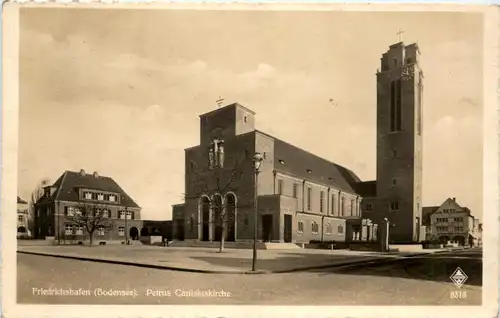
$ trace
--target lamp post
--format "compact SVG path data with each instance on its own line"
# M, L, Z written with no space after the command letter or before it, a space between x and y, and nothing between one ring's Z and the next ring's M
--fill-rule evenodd
M384 223L384 236L381 240L382 244L382 252L387 252L389 249L389 235L390 223L388 219L386 218L383 219Z
M55 211L56 225L56 230L55 232L57 236L58 245L60 245L60 223L59 219L60 211L60 201L58 201L57 204L57 210Z
M125 245L128 245L128 228L127 224L128 214L128 208L126 205L125 210Z
M254 235L253 250L252 267L252 271L255 271L256 267L257 255L257 244L258 222L258 192L257 194L258 188L258 176L261 165L263 161L263 157L260 153L256 152L254 155L253 160L255 172L255 176L254 199Z

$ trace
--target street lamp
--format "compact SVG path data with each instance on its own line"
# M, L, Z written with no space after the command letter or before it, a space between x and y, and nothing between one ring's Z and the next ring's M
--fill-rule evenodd
M389 231L390 223L388 219L384 217L383 221L385 222L384 227L384 236L381 240L382 244L382 252L385 252L389 250Z
M125 245L128 245L128 230L127 226L128 212L128 208L126 205L125 210Z
M60 201L58 201L57 204L57 210L55 211L56 225L56 230L55 232L57 236L58 245L60 245L60 222L59 218L60 212Z
M257 239L258 225L257 227L258 221L258 196L257 192L258 188L258 177L259 171L263 161L263 157L260 153L256 152L254 155L253 160L255 172L255 177L254 200L254 233L253 252L252 267L252 271L255 271L257 256Z

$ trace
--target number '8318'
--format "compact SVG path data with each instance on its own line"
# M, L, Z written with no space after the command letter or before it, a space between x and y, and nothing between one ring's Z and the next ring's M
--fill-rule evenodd
M453 299L463 299L467 298L467 294L466 291L458 290L460 291L451 291L450 293L450 297Z

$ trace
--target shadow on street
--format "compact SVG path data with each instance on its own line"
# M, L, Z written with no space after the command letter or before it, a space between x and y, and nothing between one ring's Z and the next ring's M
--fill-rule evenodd
M324 274L363 275L393 277L452 283L450 277L459 266L468 277L464 285L482 286L482 251L467 251L467 252L431 255L401 259L387 264L376 264L367 266L357 265L346 268L333 268L321 270L314 270L314 272L320 272Z
M343 255L332 255L289 253L284 253L272 258L257 258L256 269L259 270L271 271L288 270L294 268L317 266L325 266L337 263L353 262L369 260L373 259L373 256ZM252 258L221 257L199 256L192 256L189 258L208 263L216 267L220 266L237 268L242 270L246 269L250 270L252 265Z

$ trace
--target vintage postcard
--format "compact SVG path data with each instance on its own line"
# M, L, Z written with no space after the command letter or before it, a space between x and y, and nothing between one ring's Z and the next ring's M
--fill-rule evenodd
M485 6L282 4L65 4L5 3L3 11L2 196L2 303L4 317L264 317L492 317L498 315L498 114L496 86L498 82L498 26L494 9Z

